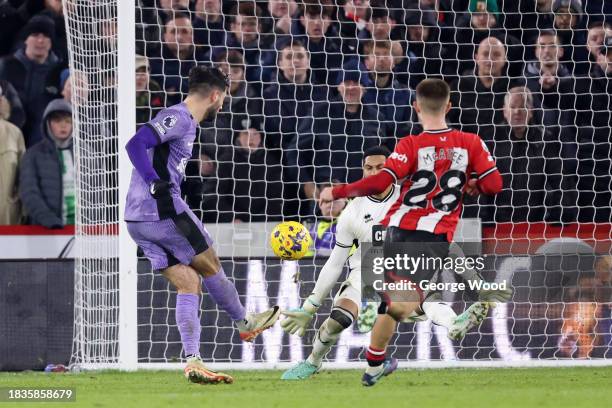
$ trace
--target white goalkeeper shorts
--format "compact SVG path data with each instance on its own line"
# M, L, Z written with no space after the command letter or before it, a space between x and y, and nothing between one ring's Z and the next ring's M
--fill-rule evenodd
M361 289L361 270L357 268L352 270L349 274L348 278L342 284L339 289L334 298L334 305L341 299L348 299L355 303L358 307L360 313L362 304Z

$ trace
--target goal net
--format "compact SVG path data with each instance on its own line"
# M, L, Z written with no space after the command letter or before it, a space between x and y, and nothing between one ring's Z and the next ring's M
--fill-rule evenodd
M188 70L196 64L214 65L231 75L231 88L221 111L200 124L182 187L183 197L212 234L226 274L233 279L248 311L260 311L276 303L284 309L298 307L310 292L333 243L333 221L339 210L318 208L313 197L325 184L359 180L364 150L383 144L392 149L401 136L422 132L412 106L416 85L426 77L444 78L452 88L448 125L479 134L495 158L504 179L504 191L494 198L466 199L458 241L478 242L486 258L485 278L490 281L508 280L514 288L513 300L492 310L484 323L458 343L447 339L445 329L428 321L400 324L388 351L407 366L485 365L608 364L612 357L611 157L612 31L605 1L561 2L348 0L338 2L310 0L229 1L213 0L64 0L73 93L77 187L74 363L93 367L156 368L175 367L184 357L174 316L176 293L137 251L122 223L122 207L131 168L123 147L134 131L164 108L180 102L186 95ZM230 320L205 293L201 298L201 356L218 367L251 368L279 367L305 358L310 351L310 341L331 307L328 299L305 338L286 335L277 324L252 345L241 342ZM271 255L266 236L279 220L300 220L309 226L316 239L314 254L298 262L282 262ZM330 368L362 364L369 335L354 328L346 330L327 358ZM471 302L452 296L444 299L459 313ZM445 271L444 280L455 281L453 271Z

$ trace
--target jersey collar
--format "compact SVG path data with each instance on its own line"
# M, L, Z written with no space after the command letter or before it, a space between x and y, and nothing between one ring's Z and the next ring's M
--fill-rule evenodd
M445 129L427 130L423 131L423 133L436 134L448 132L452 130L451 128L445 128Z
M385 202L390 199L390 198L393 194L396 187L395 184L393 184L391 189L387 195L384 198L380 199L379 199L374 196L367 196L368 199L374 202L379 203Z

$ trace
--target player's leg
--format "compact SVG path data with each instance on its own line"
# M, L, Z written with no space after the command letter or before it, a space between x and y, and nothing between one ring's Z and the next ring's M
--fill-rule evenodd
M370 344L366 350L366 358L368 363L368 367L362 377L362 384L366 386L372 386L383 377L390 374L396 370L398 362L395 358L386 359L386 349L395 331L397 325L397 321L393 317L386 313L386 306L383 302L379 309L379 314L372 330Z
M308 378L317 372L320 368L323 359L335 344L343 331L351 326L359 313L360 291L345 281L335 299L330 314L320 327L315 336L313 343L313 348L311 353L306 360L299 363L284 373L281 378L285 380L299 380Z
M280 309L276 306L264 312L255 314L248 314L241 302L235 286L227 277L212 246L212 238L200 221L189 209L171 219L176 231L181 238L181 243L172 247L173 254L182 262L190 265L203 277L203 281L209 294L216 303L219 308L227 312L235 323L239 330L241 339L245 341L253 341L260 333L273 325L278 319L280 315Z
M187 364L184 370L185 376L192 382L204 384L225 383L233 383L233 378L227 374L210 370L206 367L201 359L199 350L201 329L199 311L201 287L201 278L193 268L180 264L165 268L162 273L177 290L177 296L175 317L181 338L183 349L187 359Z
M273 326L280 316L280 308L275 306L261 313L247 313L239 298L235 285L228 279L213 248L209 248L205 251L200 253L193 258L191 264L203 277L204 284L207 289L209 294L217 304L219 308L227 312L235 323L240 333L241 340L251 342L262 332Z
M221 373L216 373L206 368L201 360L199 353L201 329L200 325L199 310L201 287L201 278L194 269L182 263L170 252L161 245L169 245L173 243L172 225L168 220L152 222L134 222L128 223L128 231L137 244L143 251L145 256L150 260L153 270L161 271L163 275L178 290L175 315L180 334L184 352L187 357L187 365L185 369L185 375L190 381L200 383L214 383L223 382L230 383L234 380L228 375ZM160 240L160 236L164 236L165 240Z

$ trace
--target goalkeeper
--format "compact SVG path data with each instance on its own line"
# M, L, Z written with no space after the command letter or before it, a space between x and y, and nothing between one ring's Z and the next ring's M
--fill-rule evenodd
M313 349L309 357L284 373L281 378L285 380L299 380L309 378L320 369L322 360L341 335L342 331L350 327L361 312L361 258L359 242L371 242L372 226L378 224L401 193L399 186L392 184L384 191L378 195L354 198L347 206L339 217L335 245L316 282L313 292L306 300L300 309L282 312L287 317L281 323L282 328L289 333L303 336L320 305L337 281L343 269L344 263L348 262L350 272L347 280L343 283L335 297L331 313L318 330L313 345ZM447 304L433 300L433 294L408 319L412 321L431 319L437 324L447 327L450 339L461 339L469 329L480 323L488 312L488 304L477 302L458 316ZM386 147L373 147L365 151L363 158L363 178L381 172L386 159L391 153ZM356 242L357 248L352 254L351 249Z
M221 309L228 313L238 329L242 340L253 341L257 335L273 325L279 317L279 310L277 306L258 314L248 314L242 305L234 284L228 280L212 245L212 240L208 232L180 196L179 185L184 177L185 165L192 155L192 148L198 123L211 118L221 109L229 83L228 77L217 69L196 66L189 72L188 95L183 102L163 110L153 119L139 129L125 146L134 168L127 196L125 216L128 232L150 261L153 269L161 271L162 275L177 289L176 308L176 320L187 361L185 375L191 382L202 383L234 382L230 376L207 369L200 358L200 334L201 330L199 311L202 279L211 297Z

